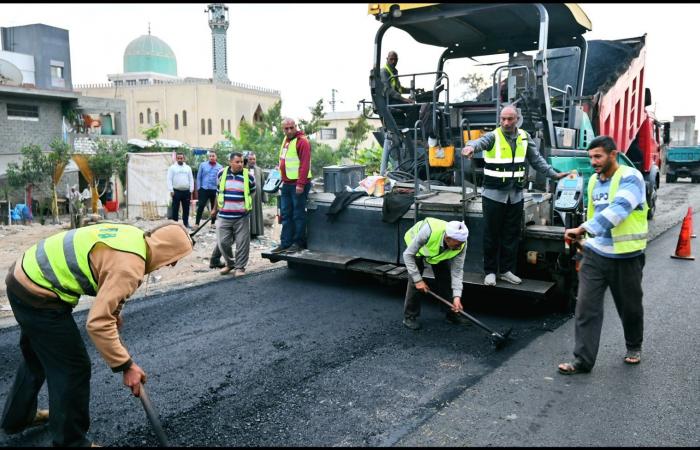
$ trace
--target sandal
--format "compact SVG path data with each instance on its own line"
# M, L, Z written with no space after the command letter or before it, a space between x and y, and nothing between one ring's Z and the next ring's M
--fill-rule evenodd
M585 367L578 361L570 362L563 363L558 366L559 373L566 375L570 375L582 373L586 373L590 372L590 369Z
M639 364L641 361L641 350L627 350L624 360L625 363L635 365L635 364Z

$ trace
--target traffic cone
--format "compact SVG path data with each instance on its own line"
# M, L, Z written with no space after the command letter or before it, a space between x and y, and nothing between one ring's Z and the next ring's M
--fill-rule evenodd
M683 221L676 248L675 255L671 255L672 258L680 259L693 260L696 258L691 255L691 246L690 239L692 223L692 215L689 215L691 210L690 208Z
M689 207L688 210L687 214L690 218L690 237L692 238L696 238L696 234L694 233L693 220L692 221L693 217L692 207Z

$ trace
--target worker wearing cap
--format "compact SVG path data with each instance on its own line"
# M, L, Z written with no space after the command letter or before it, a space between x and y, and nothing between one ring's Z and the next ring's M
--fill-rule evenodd
M85 437L90 424L89 411L91 362L72 314L81 295L95 296L87 317L87 332L96 347L113 372L122 372L123 382L135 396L140 396L140 383L146 383L146 374L133 360L121 341L118 331L122 323L121 310L126 299L136 291L147 274L167 265L171 266L192 252L193 242L182 224L170 222L149 232L124 224L101 223L59 233L42 240L30 248L10 267L6 278L7 296L20 329L20 347L22 358L12 387L7 396L0 426L9 434L17 433L28 427L48 422L54 446L86 446L91 444ZM38 392L47 380L50 411L37 409Z
M454 323L469 323L457 313L462 310L461 298L463 285L463 268L468 236L468 230L465 224L459 221L447 222L443 220L428 217L418 222L406 232L404 237L407 247L403 253L404 261L409 277L405 299L403 324L413 330L417 330L421 327L417 320L421 309L419 293L428 293L428 287L422 277L426 262L431 265L437 285L437 290L442 296L447 298L451 287L453 303L451 311L447 311L447 319Z

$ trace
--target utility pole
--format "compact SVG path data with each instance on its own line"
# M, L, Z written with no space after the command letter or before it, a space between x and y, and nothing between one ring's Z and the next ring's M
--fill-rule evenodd
M339 92L338 90L333 88L331 91L332 92L330 104L332 109L332 112L335 112L335 108L336 102L335 95L338 91ZM337 103L343 103L345 102L339 101Z

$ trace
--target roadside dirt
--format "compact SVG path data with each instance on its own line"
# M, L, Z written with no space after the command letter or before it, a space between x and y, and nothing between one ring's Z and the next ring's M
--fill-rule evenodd
M196 244L193 253L183 259L174 267L166 267L150 274L132 297L137 297L164 291L175 286L179 288L202 284L222 278L218 269L209 269L209 258L216 244L215 229L208 224L195 235ZM0 273L3 277L0 281L0 319L13 316L6 294L4 279L8 269L23 252L41 239L70 228L69 217L61 217L61 224L53 224L41 225L37 223L22 225L0 225ZM276 266L261 257L261 252L278 245L281 226L276 223L276 207L272 206L264 209L265 234L251 241L249 261L246 273L261 271ZM153 228L167 220L148 221L144 220L121 220L109 218L117 222L131 224L146 230ZM194 218L190 218L190 224L194 227Z

